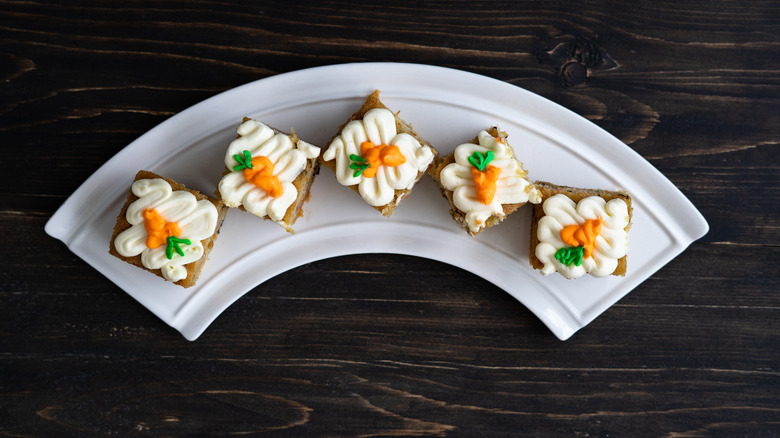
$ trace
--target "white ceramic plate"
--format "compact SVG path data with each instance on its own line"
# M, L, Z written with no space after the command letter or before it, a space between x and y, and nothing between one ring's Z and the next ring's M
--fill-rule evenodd
M366 63L328 66L273 76L221 93L174 116L134 141L94 173L61 207L46 224L46 232L64 243L74 252L188 339L195 340L224 309L257 285L274 276L305 263L340 255L366 253L398 253L434 259L465 269L497 285L533 311L562 341L570 337L707 232L708 225L698 211L660 172L623 143L580 116L537 95L507 83L463 71L424 65L385 63ZM634 211L626 277L565 279L557 274L545 277L528 266L530 205L472 239L448 215L448 204L429 177L423 179L390 219L385 219L349 189L338 185L332 172L324 167L315 183L303 217L295 224L296 234L290 235L274 223L231 209L197 286L185 290L110 256L107 251L114 223L136 171L151 170L206 193L213 193L222 173L224 153L242 117L252 117L284 130L293 126L301 138L324 147L335 131L375 88L381 90L381 98L445 155L481 130L496 125L506 132L531 179L581 187L628 190L632 194Z

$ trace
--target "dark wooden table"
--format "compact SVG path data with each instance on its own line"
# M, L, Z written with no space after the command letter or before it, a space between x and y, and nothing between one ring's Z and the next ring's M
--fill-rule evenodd
M0 436L317 436L342 437L435 436L737 436L780 436L780 306L778 302L780 247L778 148L780 130L780 4L772 1L580 2L421 2L416 6L332 2L42 1L0 1L0 132L2 136L2 243L0 350ZM189 342L44 231L44 224L72 192L104 163L142 133L201 100L253 80L309 67L361 61L399 61L446 66L489 76L524 88L570 108L622 140L665 174L704 214L712 230L567 342L560 341L529 311L499 288L469 272L435 261L399 255L345 256L304 265L264 282L236 302L195 342Z

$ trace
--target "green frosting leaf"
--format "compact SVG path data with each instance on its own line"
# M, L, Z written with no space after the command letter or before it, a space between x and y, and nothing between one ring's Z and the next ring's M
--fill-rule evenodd
M475 151L468 159L469 163L475 167L480 171L484 171L488 164L494 159L494 155L492 151L487 151L483 156L479 151Z
M353 177L357 177L366 169L370 167L370 164L362 157L358 155L354 154L350 154L349 158L353 161L350 165L350 169L354 169L357 170L353 173Z
M567 266L573 264L576 266L580 266L582 262L584 246L578 246L576 247L562 247L556 252L555 257L558 261Z
M238 171L244 169L249 169L253 168L251 161L251 153L247 150L243 150L242 155L236 154L232 157L240 164L233 167L233 171Z
M180 246L182 244L191 245L191 241L188 239L181 239L172 235L167 238L166 256L169 260L173 258L173 253L174 251L181 256L185 256L184 252Z

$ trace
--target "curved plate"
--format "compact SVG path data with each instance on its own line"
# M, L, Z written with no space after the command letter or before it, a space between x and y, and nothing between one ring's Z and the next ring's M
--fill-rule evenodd
M46 224L46 232L62 241L74 252L191 341L197 338L226 307L266 279L305 263L339 255L363 253L398 253L435 259L478 274L517 298L544 322L559 339L566 340L707 232L708 224L688 200L654 167L617 139L580 116L537 95L501 81L453 69L415 64L363 63L320 67L270 77L221 93L174 116L134 141L94 173L61 207ZM411 124L444 155L488 126L497 125L505 131L532 179L573 186L627 190L632 194L634 211L626 277L565 279L557 274L545 277L528 266L530 206L525 207L500 224L472 239L448 215L448 205L430 178L423 179L390 219L385 219L350 190L338 185L331 170L323 169L315 183L303 217L295 223L296 235L290 235L277 225L232 208L196 287L182 289L107 255L109 237L132 178L140 168L164 175L205 193L214 193L222 171L224 153L244 115L283 129L294 127L298 136L322 147L372 90L381 89L383 101Z

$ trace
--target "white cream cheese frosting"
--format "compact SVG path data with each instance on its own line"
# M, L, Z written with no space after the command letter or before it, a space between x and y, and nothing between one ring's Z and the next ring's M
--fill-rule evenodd
M504 213L502 204L537 203L541 202L541 196L537 189L528 181L520 164L513 156L509 146L504 139L500 141L486 131L481 131L478 135L479 144L467 143L455 147L454 156L455 162L448 165L441 171L440 178L441 184L448 190L453 192L452 198L454 206L465 214L468 227L473 234L485 227L487 219L492 216L503 217ZM493 160L488 164L501 170L496 185L496 193L488 204L483 203L478 199L477 188L472 175L473 165L468 161L476 151L485 156L489 150L493 154Z
M608 276L613 273L618 264L618 260L628 253L628 234L626 230L630 220L628 206L624 200L618 198L607 201L598 196L587 197L576 203L562 193L546 199L543 204L544 216L538 221L537 234L540 243L535 247L535 255L544 265L540 273L547 275L557 271L567 278L578 278L587 273L596 277ZM590 257L583 257L579 266L573 263L567 265L558 260L555 255L561 249L569 246L562 240L561 231L568 225L583 225L589 219L600 220L601 226Z
M429 146L423 145L411 135L406 133L397 133L395 119L392 112L383 108L375 108L366 112L362 120L355 120L348 123L331 143L322 156L324 161L336 160L336 176L339 183L345 186L358 185L360 195L370 205L376 207L386 205L395 199L395 190L411 189L417 181L419 172L424 172L433 161L434 153ZM376 145L396 145L406 161L394 167L383 165L378 166L375 176L369 177L349 166L354 163L350 156L361 156L361 145L365 142L370 142Z
M218 211L212 202L205 200L198 200L192 193L185 191L173 191L170 185L165 180L157 178L134 181L131 190L139 199L130 204L127 210L126 219L132 226L118 235L114 241L114 245L118 253L126 257L133 257L141 254L142 265L153 270L160 269L164 278L173 282L186 278L187 272L186 265L200 259L205 252L201 241L215 234L218 218ZM146 245L148 235L145 226L144 212L148 209L154 210L167 222L175 222L181 230L177 237L190 240L191 244L184 244L180 246L184 256L174 252L170 260L166 254L166 244L153 249Z
M306 167L308 159L319 157L320 148L300 140L295 143L290 135L276 132L271 128L260 122L250 119L241 124L237 129L239 137L229 144L225 157L225 165L230 171L219 182L218 189L223 202L230 207L238 207L243 206L245 210L260 217L268 217L275 221L280 221L297 198L298 192L292 183ZM235 158L243 156L245 150L252 158L265 157L273 164L273 174L281 185L281 195L277 197L272 196L260 187L247 180L242 169L236 170L242 164Z

